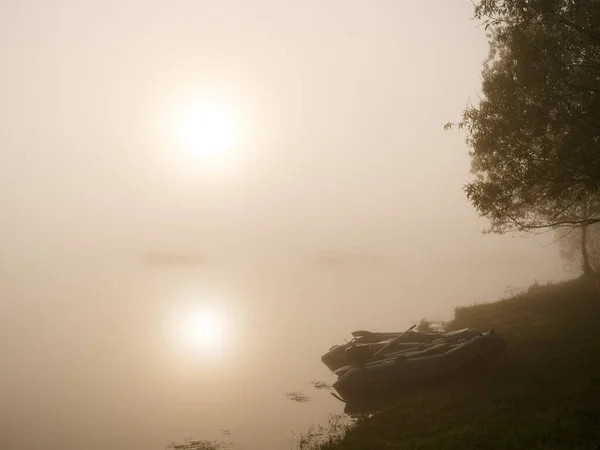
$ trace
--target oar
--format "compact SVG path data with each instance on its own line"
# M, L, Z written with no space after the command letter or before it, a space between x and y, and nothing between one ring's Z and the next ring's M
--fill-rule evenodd
M418 325L414 324L407 330L406 331L395 338L386 345L377 351L373 356L377 356L384 353L385 349L386 350L391 346L395 344L398 340L407 334L417 326Z

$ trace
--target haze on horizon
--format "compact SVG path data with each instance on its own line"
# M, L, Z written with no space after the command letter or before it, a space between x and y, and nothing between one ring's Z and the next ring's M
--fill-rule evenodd
M499 299L507 286L567 278L551 235L526 238L480 234L487 225L467 202L462 187L469 177L468 151L461 132L444 132L442 124L459 116L467 100L477 101L481 64L487 53L486 32L471 19L471 2L328 1L114 1L102 2L20 0L0 2L0 99L1 299L0 448L157 450L186 436L219 437L219 429L229 427L241 448L285 449L293 431L301 431L342 408L335 399L312 392L308 404L292 404L282 394L288 390L310 390L309 381L329 376L319 357L355 329L402 329L419 318L450 318L455 305ZM195 344L214 340L213 348L199 351Z

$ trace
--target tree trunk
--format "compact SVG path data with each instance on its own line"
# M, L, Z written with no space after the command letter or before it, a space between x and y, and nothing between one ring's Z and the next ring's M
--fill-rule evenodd
M581 242L582 260L583 272L584 276L589 276L595 273L590 263L587 248L587 237L588 225L584 225L582 228L582 237Z

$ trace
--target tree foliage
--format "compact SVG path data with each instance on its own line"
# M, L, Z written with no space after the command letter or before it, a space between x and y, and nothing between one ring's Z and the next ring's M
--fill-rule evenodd
M600 222L600 208L597 200L600 189L600 0L482 0L475 4L475 17L483 22L488 32L490 51L482 71L482 98L479 104L466 107L459 127L466 129L474 179L465 186L466 195L480 214L490 219L492 232L566 226L578 226Z

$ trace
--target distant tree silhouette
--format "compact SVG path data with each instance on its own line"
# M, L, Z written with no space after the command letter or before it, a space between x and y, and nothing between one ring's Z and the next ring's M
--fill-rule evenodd
M585 275L586 271L600 272L600 224L594 224L586 227L582 227L581 230L576 229L568 230L557 230L558 244L561 257L574 268L583 270Z

